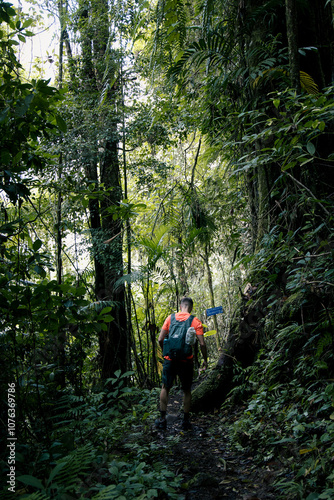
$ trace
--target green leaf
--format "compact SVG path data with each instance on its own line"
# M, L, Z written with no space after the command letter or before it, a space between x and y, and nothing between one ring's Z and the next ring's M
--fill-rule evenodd
M312 142L308 142L306 147L307 147L308 152L312 155L314 155L316 150L315 147Z
M155 489L149 489L147 492L147 498L154 498L158 497L158 491Z
M3 150L0 155L1 161L1 163L5 165L9 165L11 161L11 155L9 151L7 150ZM1 118L0 121L1 123Z
M67 125L63 118L60 115L56 115L56 121L57 125L62 132L66 132L67 130Z
M41 248L42 244L43 244L41 240L37 239L33 244L33 249L35 252L39 250Z
M53 470L52 470L47 483L48 487L52 482L53 480L61 469L66 465L67 465L66 462L60 462L55 466Z
M319 130L322 132L323 132L326 126L325 122L321 121L318 125Z
M114 319L113 316L110 315L106 315L102 318L104 322L110 322Z
M35 487L39 489L44 490L44 487L42 483L39 479L34 477L30 475L24 475L17 477L17 480L27 485Z
M306 500L318 500L320 498L318 493L314 493L316 492L309 494L306 498ZM328 498L330 498L329 496Z
M60 290L62 290L64 292L69 292L67 291L71 289L71 285L67 284L62 284L59 286Z
M19 151L15 156L13 159L13 165L16 165L21 160L22 156L22 151Z
M215 330L211 330L209 331L204 333L204 337L208 337L209 336L214 335L218 332Z
M131 370L132 371L128 371L124 373L123 373L121 378L125 378L131 376L135 374L135 372Z
M105 307L101 310L100 315L103 315L108 313L111 312L112 308L113 307L108 306L106 307Z
M285 171L289 169L294 167L297 163L297 161L292 161L286 164L287 165L282 166L282 171Z
M2 123L6 118L10 109L8 106L7 108L5 108L2 112L1 110L0 117L0 123Z
M25 20L24 21L22 27L25 29L32 25L34 21L34 19L30 18Z
M46 272L45 271L41 266L37 265L34 267L34 271L38 274L44 278L46 276Z

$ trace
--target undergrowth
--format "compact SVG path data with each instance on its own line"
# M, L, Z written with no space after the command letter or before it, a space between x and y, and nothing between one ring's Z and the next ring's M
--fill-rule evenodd
M264 238L258 253L243 259L252 269L251 283L255 285L256 292L247 303L248 313L261 311L261 319L256 325L260 348L255 363L244 369L238 366L235 372L235 386L224 406L229 408L236 403L242 403L245 408L237 420L230 425L233 446L239 451L251 454L259 465L278 461L283 471L275 483L277 499L298 499L313 500L334 498L334 331L333 327L334 297L333 244L330 218L321 222L311 209L309 214L304 214L303 227L295 231L283 231L280 222ZM309 199L304 202L311 205Z
M83 396L77 396L69 392L64 394L53 410L52 423L51 443L43 442L39 444L31 440L30 446L17 447L17 494L22 498L34 500L73 498L111 499L126 500L132 499L161 498L181 499L185 497L178 493L181 483L181 478L176 476L161 462L163 458L161 449L151 441L148 430L150 413L156 406L156 392L129 386L129 380L133 372L122 374L118 370L113 378L106 381L106 386L103 390L93 391ZM12 498L12 494L4 485L1 498Z
M258 464L279 461L283 467L284 473L276 480L277 498L286 499L303 499L312 500L333 498L334 490L334 476L333 472L334 452L334 381L325 379L314 380L305 385L297 376L301 366L299 361L293 377L289 382L281 383L268 375L267 358L258 360L254 366L248 370L246 383L253 388L253 395L249 398L245 409L239 419L230 426L233 446L239 451L252 455ZM225 404L225 408L232 404L234 393ZM304 359L303 367L306 372L309 367ZM270 364L275 364L274 357Z
M313 292L308 289L301 290L303 283L290 298L282 298L282 294L277 294L275 307L271 307L261 326L262 335L266 338L254 364L246 369L238 368L235 375L236 386L225 403L225 408L241 401L245 406L243 413L230 427L233 445L237 450L251 454L259 465L278 460L284 471L276 481L277 499L303 499L308 500L329 499L334 497L334 475L333 471L334 459L334 362L333 333L331 319L333 309L331 301L322 299L322 310L317 310Z

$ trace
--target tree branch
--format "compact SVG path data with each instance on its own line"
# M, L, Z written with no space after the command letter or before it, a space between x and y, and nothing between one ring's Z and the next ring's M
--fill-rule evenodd
M328 216L332 215L330 213L324 206L314 195L310 189L308 188L302 183L295 178L289 173L285 171L284 173L289 177L297 184L307 191L310 194L314 201L318 201L317 202Z
M195 169L196 167L199 155L201 146L201 137L199 140L198 146L194 163L192 171L191 182L190 186L192 190L194 183Z

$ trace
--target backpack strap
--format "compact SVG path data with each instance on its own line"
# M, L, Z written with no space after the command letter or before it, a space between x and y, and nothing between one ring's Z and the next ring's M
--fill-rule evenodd
M170 326L176 322L175 313L171 314L171 317Z
M191 326L191 325L194 318L193 314L192 316L191 314L187 320L186 319L187 329Z

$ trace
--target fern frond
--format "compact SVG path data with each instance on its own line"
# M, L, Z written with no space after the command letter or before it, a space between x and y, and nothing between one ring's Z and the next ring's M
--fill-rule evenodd
M303 331L303 325L299 325L298 323L292 323L285 327L279 330L279 331L275 337L279 340L285 340L283 341L293 340L295 336L299 336Z
M332 338L332 333L328 331L328 332L325 333L319 341L317 347L316 356L319 357L321 356L326 348L326 347L331 346L332 346L333 339Z
M300 72L300 80L301 88L305 90L307 93L315 95L319 93L319 89L317 85L311 76L305 72L301 71Z
M48 488L54 484L58 489L61 484L61 488L65 491L74 490L78 484L78 478L90 468L94 455L94 449L92 444L89 444L72 452L67 456L59 460L53 470L52 470L47 483Z
M31 494L28 496L24 498L27 500L48 500L48 497L42 492L35 492Z
M104 301L100 300L102 301L97 301L90 304L81 308L80 307L80 312L86 312L93 309L98 312L102 311L105 307L114 307L116 304L117 303L112 301L106 300Z
M92 498L92 500L109 500L113 499L120 498L119 493L116 488L116 484L111 484L113 485L110 485L105 488Z
M156 28L152 52L155 58L163 59L165 53L169 53L173 47L179 50L182 48L186 40L188 15L187 4L184 0L159 0L156 9Z

